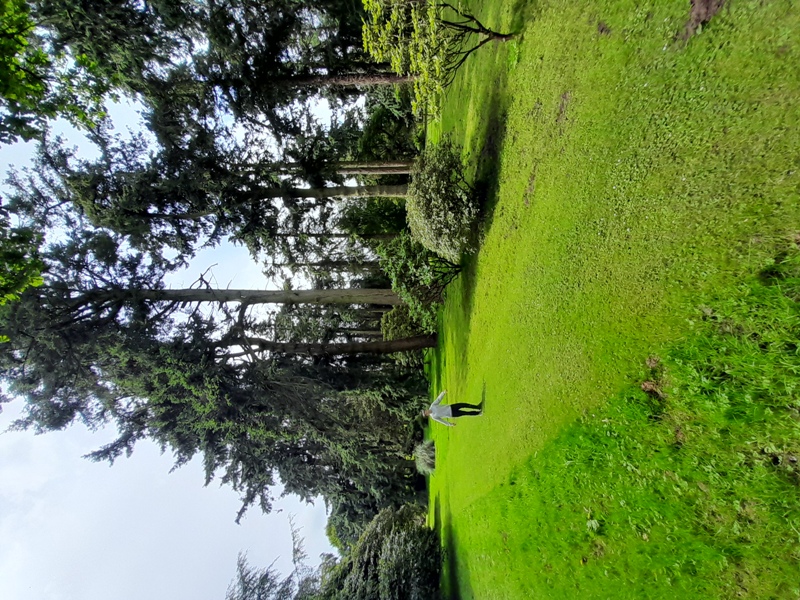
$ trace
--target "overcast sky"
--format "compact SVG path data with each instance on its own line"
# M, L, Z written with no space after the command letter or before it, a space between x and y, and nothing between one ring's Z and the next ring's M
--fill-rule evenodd
M246 552L252 566L265 566L273 562L285 574L291 570L290 514L302 530L311 564L317 564L320 552L333 552L324 534L326 518L323 501L308 505L291 496L277 501L272 515L263 515L258 508L251 509L237 526L234 520L240 505L236 492L215 482L204 488L203 467L199 458L170 474L173 460L148 441L139 444L131 458L118 460L114 465L91 462L81 457L114 438L113 430L90 432L81 426L35 437L31 432L4 432L22 410L22 401L16 400L3 406L0 424L0 498L0 600L139 600L222 599L235 572L237 553ZM244 249L227 244L199 253L188 271L172 278L173 288L189 284L210 265L219 287L266 289L267 281ZM22 168L31 157L31 145L0 146L0 170L4 176L10 163ZM117 128L135 124L135 110L118 108ZM85 146L79 137L70 134L70 143Z

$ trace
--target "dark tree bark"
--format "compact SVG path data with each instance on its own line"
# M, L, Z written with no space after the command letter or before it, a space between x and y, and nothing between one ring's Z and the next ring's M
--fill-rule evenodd
M384 354L417 350L436 346L437 340L436 334L386 341L326 343L286 342L277 342L260 338L247 337L246 341L226 342L226 346L240 346L249 345L254 352L266 352L288 354L302 354L316 356L329 356L367 353L372 354Z
M279 290L196 289L162 289L158 290L148 289L106 289L100 288L82 294L66 302L68 305L77 307L85 305L123 302L127 300L147 300L163 302L192 303L197 302L240 302L248 305L270 303L293 304L364 304L395 305L403 303L392 289L359 289Z
M301 75L289 76L274 80L275 85L292 88L337 86L342 87L355 87L409 83L415 80L417 76L403 75L382 72L384 73L332 74Z
M333 171L341 175L376 175L410 174L414 162L410 160L398 160L396 161L340 161L330 165ZM301 164L296 162L284 162L275 166L280 170L287 171L292 171L301 167Z

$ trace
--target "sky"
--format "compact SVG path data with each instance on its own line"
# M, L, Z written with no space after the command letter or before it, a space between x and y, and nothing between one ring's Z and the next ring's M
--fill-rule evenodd
M246 552L251 565L261 567L272 564L283 573L291 572L290 514L303 535L310 564L317 565L322 552L334 552L324 534L326 515L323 501L307 504L292 495L276 501L271 515L253 507L237 526L235 519L240 503L236 492L213 481L205 488L203 467L199 457L172 473L173 459L148 440L139 444L131 457L118 459L113 465L91 462L81 457L114 438L113 428L93 432L80 425L43 435L5 430L22 411L23 401L15 399L0 412L0 519L0 599L29 600L137 600L222 599L235 573L238 552ZM228 243L198 253L185 272L175 274L169 283L172 287L186 287L210 266L218 287L266 289L269 283L245 249ZM0 171L4 175L10 165L25 167L33 151L32 143L0 147ZM117 128L134 127L137 121L135 107L119 105L111 110ZM58 128L81 153L90 152L86 141L62 125Z

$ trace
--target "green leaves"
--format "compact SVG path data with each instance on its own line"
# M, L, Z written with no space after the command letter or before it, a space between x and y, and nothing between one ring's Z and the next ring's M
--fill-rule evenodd
M365 530L349 554L323 575L322 598L329 600L427 600L437 597L442 558L440 545L435 532L426 526L424 508L412 505L404 505L399 510L387 509L380 512Z
M27 288L40 286L43 282L41 275L44 268L44 264L39 257L39 245L42 237L31 229L22 227L11 227L8 215L0 206L0 305L19 298L19 294Z
M396 73L404 75L415 75L414 88L416 100L413 104L414 112L438 114L444 89L443 76L445 54L442 50L443 39L447 36L440 25L439 4L424 2L409 2L401 0L363 0L368 19L363 24L364 49L378 62L388 62Z
M55 48L37 32L28 4L22 0L0 0L0 104L0 143L12 143L21 138L26 141L40 136L45 121L61 116L77 126L93 128L106 117L102 103L114 82L100 74L98 63L82 52L72 56L67 52Z
M38 106L42 101L47 91L46 72L51 62L41 49L34 45L32 37L33 24L30 18L28 5L22 0L0 0L0 98L2 98L0 117L0 143L9 143L19 138L30 139L36 131L34 114L41 110Z
M459 266L428 251L404 231L390 242L381 245L378 249L383 269L392 281L392 288L408 306L408 318L401 327L402 317L394 324L386 323L385 333L409 330L408 321L415 322L426 332L436 332L436 310L444 298L444 289L460 271ZM401 313L393 311L396 317L401 317Z

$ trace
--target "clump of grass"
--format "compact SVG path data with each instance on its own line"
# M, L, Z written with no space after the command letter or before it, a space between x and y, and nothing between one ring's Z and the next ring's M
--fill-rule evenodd
M415 463L418 472L424 475L431 475L435 470L436 465L435 450L435 444L433 440L425 440L416 446L414 452Z

